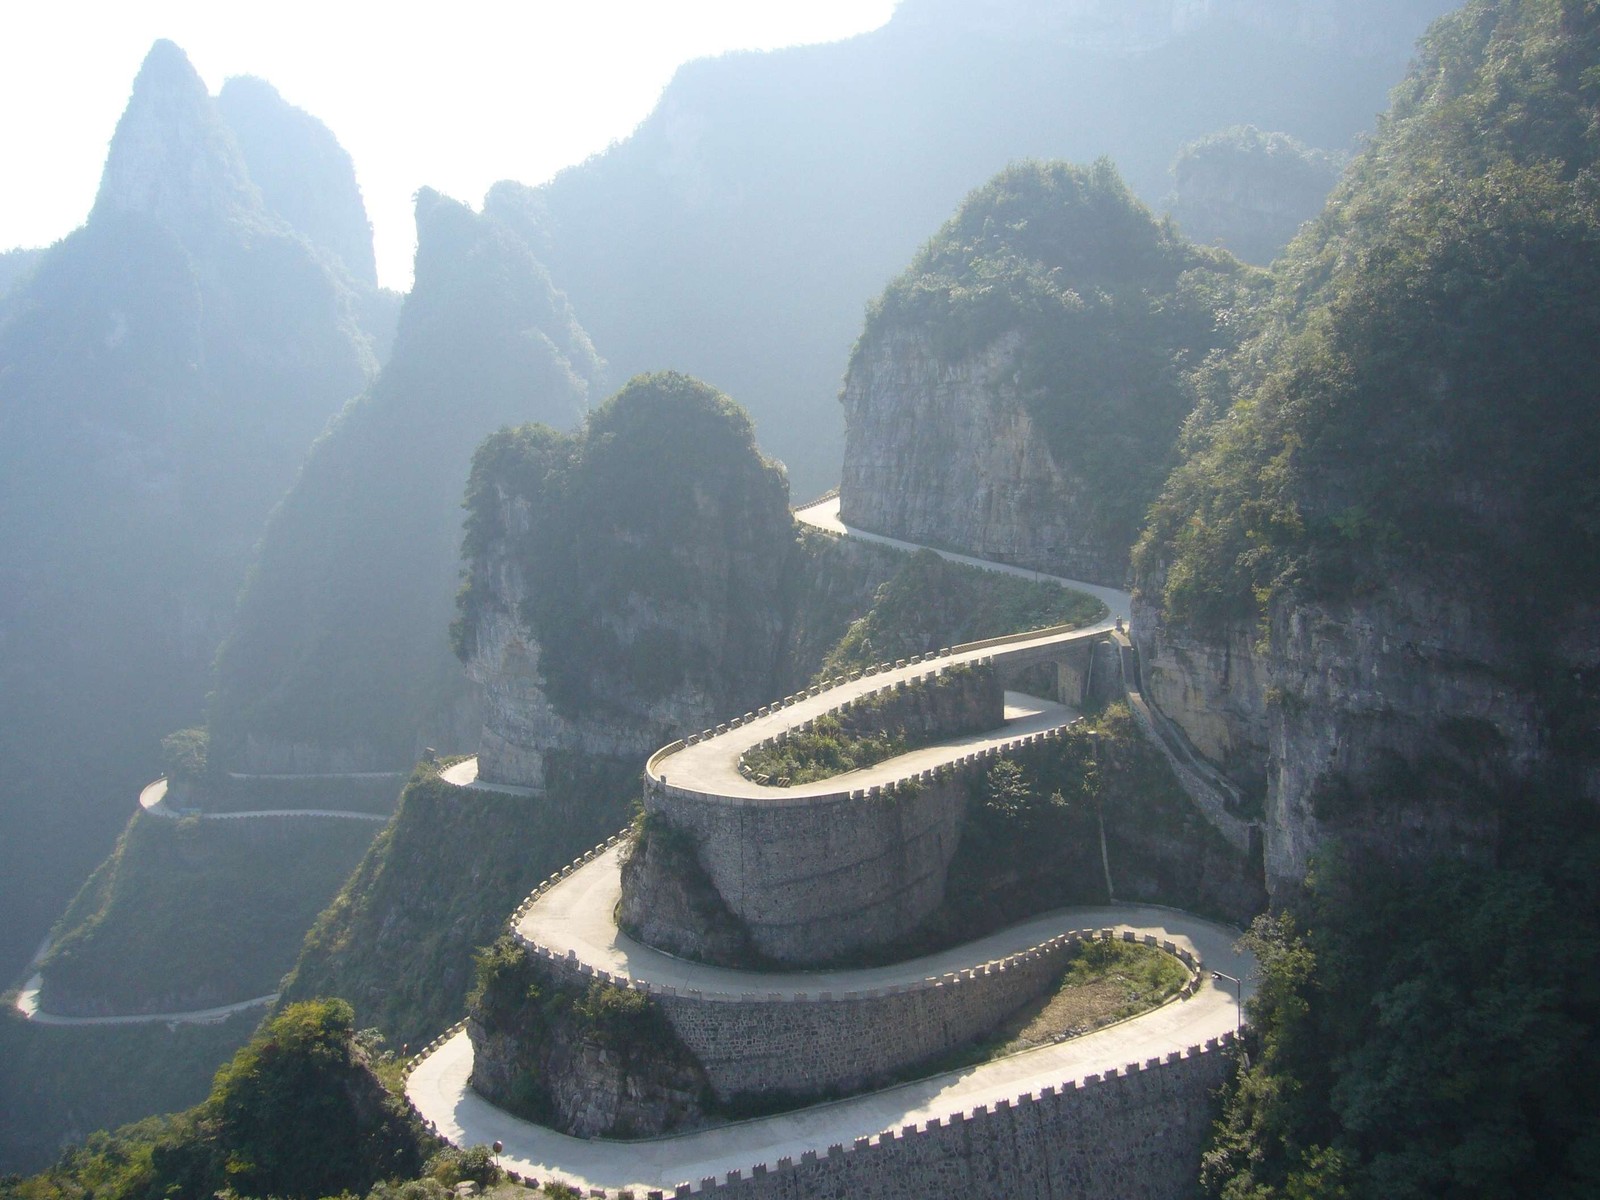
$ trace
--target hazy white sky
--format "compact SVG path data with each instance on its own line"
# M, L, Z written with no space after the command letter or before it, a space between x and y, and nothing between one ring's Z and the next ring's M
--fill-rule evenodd
M723 51L835 40L882 25L895 0L472 0L414 5L357 0L269 0L248 5L217 0L14 0L0 19L0 157L7 170L0 192L0 249L49 244L83 222L93 201L105 151L140 63L152 42L166 36L182 47L214 94L231 74L265 77L290 102L322 118L352 155L374 229L380 278L388 286L408 287L414 243L410 197L423 184L477 205L490 183L506 177L534 184L627 135L649 111L677 64Z

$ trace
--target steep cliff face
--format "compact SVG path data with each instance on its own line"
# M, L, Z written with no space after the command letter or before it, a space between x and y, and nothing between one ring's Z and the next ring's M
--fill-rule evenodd
M871 309L842 391L847 433L841 490L841 515L864 528L1113 586L1124 582L1129 547L1171 457L1179 426L1196 401L1189 374L1209 352L1234 341L1225 310L1259 284L1253 273L1224 254L1202 251L1178 238L1128 193L1107 162L1086 170L1058 163L1015 165L973 194Z
M1500 820L1492 797L1528 783L1546 753L1552 721L1546 678L1528 678L1526 651L1485 626L1470 589L1445 593L1438 581L1398 577L1382 594L1357 602L1277 605L1266 628L1239 624L1208 635L1166 625L1157 606L1136 604L1135 623L1147 697L1181 728L1197 750L1226 770L1251 804L1261 804L1267 879L1275 894L1290 891L1303 880L1318 849L1334 839L1356 854L1419 862L1444 854L1485 859L1494 855ZM1594 658L1594 647L1570 646L1561 656L1568 671Z
M1229 367L1234 408L1197 425L1136 555L1136 629L1151 698L1186 731L1198 749L1248 783L1263 779L1267 879L1279 895L1300 886L1317 851L1338 842L1362 859L1409 865L1440 856L1492 861L1502 856L1501 825L1533 796L1599 799L1595 732L1600 723L1594 563L1600 560L1591 472L1600 437L1594 408L1595 326L1591 307L1600 238L1592 196L1594 99L1566 39L1594 46L1593 17L1554 29L1554 15L1482 2L1436 28L1372 149L1357 161L1326 212L1292 248L1261 334ZM1526 125L1503 80L1545 77L1540 122Z
M906 329L886 334L858 350L842 394L848 432L841 487L845 520L917 543L950 545L987 559L1030 565L1069 577L1116 584L1126 571L1126 554L1085 533L1082 516L1091 503L1086 482L1059 465L1028 411L1018 375L1021 334L1010 331L982 350L953 364L942 359L928 330Z
M1309 148L1285 134L1263 132L1252 127L1238 127L1186 144L1174 165L1174 193L1167 201L1172 215L1188 236L1204 244L1220 244L1248 262L1265 265L1279 254L1303 224L1318 214L1337 180L1340 168L1339 157Z
M458 648L487 699L479 772L486 778L544 788L552 753L638 758L684 729L701 727L754 707L772 694L781 657L787 607L784 587L795 539L783 474L757 452L747 417L713 389L683 376L664 374L636 379L592 415L581 434L569 440L546 429L504 430L479 450L470 487L467 549L471 569L458 625Z

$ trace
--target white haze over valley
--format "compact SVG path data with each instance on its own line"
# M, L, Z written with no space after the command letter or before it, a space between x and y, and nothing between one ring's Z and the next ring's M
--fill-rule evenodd
M202 0L63 0L7 6L0 54L0 154L8 184L0 204L0 250L51 244L84 221L92 204L108 144L142 59L157 38L168 38L180 45L214 94L230 75L266 78L287 100L325 122L353 158L374 232L380 281L391 288L408 289L415 241L410 198L425 185L476 205L490 184L504 177L535 185L624 137L647 115L677 67L692 58L842 39L883 25L895 0L475 0L444 6L289 0L261 7Z

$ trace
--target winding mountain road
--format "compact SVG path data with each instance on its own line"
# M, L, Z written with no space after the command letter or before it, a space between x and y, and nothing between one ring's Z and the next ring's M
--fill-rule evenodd
M501 1143L500 1164L540 1180L555 1178L581 1189L671 1190L680 1184L801 1155L951 1115L1119 1069L1233 1033L1240 1022L1236 998L1202 973L1203 984L1192 1000L1171 1002L1141 1017L1077 1038L862 1096L689 1134L632 1142L591 1141L570 1137L513 1117L483 1100L468 1086L473 1052L465 1030L458 1032L416 1066L407 1082L407 1098L441 1135L457 1145ZM1199 956L1207 967L1247 981L1242 996L1249 998L1252 961L1233 947L1238 932L1188 915L1149 906L1119 906L1060 910L972 945L981 957L983 949L1067 929L1113 927L1169 939ZM775 983L765 974L734 986L774 991L803 980L808 992L824 991L826 975L836 987L856 987L852 972L826 972ZM666 971L682 988L721 987L723 970L671 959ZM615 952L622 961L646 964L644 949L619 934ZM599 859L567 879L582 891L597 885L584 875L604 875ZM907 982L935 961L919 960L872 972L898 972Z
M207 1024L219 1022L236 1013L273 1004L278 998L278 993L267 994L212 1008L163 1013L111 1015L87 1017L52 1014L41 1008L42 974L35 970L49 950L48 938L27 967L31 973L17 992L13 1007L25 1018L42 1025L61 1026L103 1026L159 1023L176 1024ZM205 820L250 820L255 819L322 818L387 823L390 815L344 810L322 809L281 809L215 813L181 813L167 805L168 780L163 777L148 784L139 792L138 803L141 810L156 818L176 820L193 815ZM390 777L390 773L363 773L341 776L315 776L320 779L343 778L373 779ZM305 776L252 776L230 775L234 779L255 778L287 779L310 778Z
M1085 1036L858 1097L684 1135L629 1142L579 1140L515 1118L483 1100L469 1086L473 1052L466 1030L457 1030L414 1064L406 1088L411 1104L449 1140L459 1145L501 1143L500 1163L537 1179L558 1179L581 1189L671 1190L686 1182L739 1171L935 1120L1166 1056L1237 1032L1254 962L1234 945L1238 931L1174 910L1131 904L1057 910L936 955L871 969L753 973L692 963L635 942L616 927L623 845L614 845L541 891L514 921L517 934L545 949L642 986L725 996L818 996L913 984L1004 958L1071 929L1117 928L1175 943L1203 961L1195 995ZM1029 733L1057 728L1076 717L1067 707L1007 692L1006 725L995 731L921 750L845 776L780 791L742 778L738 756L752 745L864 694L949 664L994 655L992 646L958 654L884 670L807 695L658 753L647 768L673 787L746 798L789 798L876 786ZM1007 642L1006 651L1019 653L1104 634L1129 618L1128 594L939 550L948 560L1088 591L1107 604L1107 616L1093 627ZM843 526L836 497L801 509L795 516L814 527L912 551L922 547ZM1212 970L1242 981L1237 992L1212 980Z
M36 972L18 994L15 1007L22 1016L39 1024L53 1026L118 1026L159 1023L176 1024L215 1024L236 1013L273 1004L278 998L278 992L214 1008L170 1013L115 1015L86 1017L64 1016L44 1012L39 1007L39 994L43 978Z

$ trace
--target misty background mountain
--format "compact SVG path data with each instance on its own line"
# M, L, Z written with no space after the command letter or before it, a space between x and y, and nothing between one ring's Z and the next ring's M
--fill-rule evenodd
M351 166L326 131L257 83L250 103L228 106L246 136L240 139L176 45L160 41L145 60L110 148L99 194L85 226L32 260L4 298L0 348L0 754L7 766L0 784L0 960L14 973L125 820L139 783L157 773L158 739L199 716L213 654L231 620L234 598L263 522L294 476L312 438L372 374L389 337L394 302L373 286L369 256L354 276L319 229L301 230L266 199L295 163L321 164L310 186L345 213L345 226L365 225ZM246 156L274 137L284 148L277 156Z

